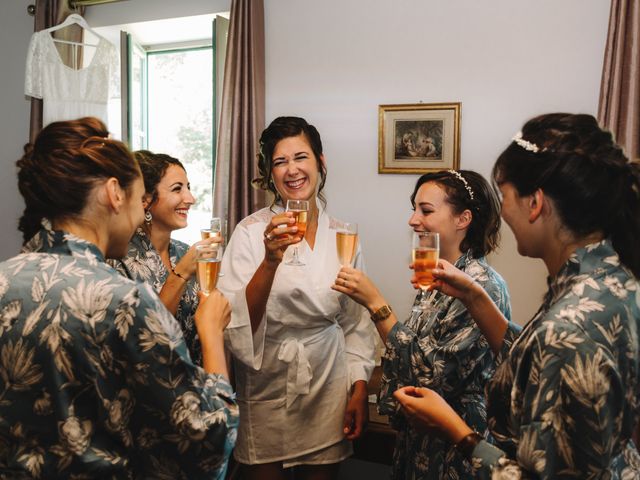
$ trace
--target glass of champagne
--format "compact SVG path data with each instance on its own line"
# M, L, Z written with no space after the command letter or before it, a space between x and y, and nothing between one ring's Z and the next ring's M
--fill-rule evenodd
M341 266L351 266L357 249L358 239L358 228L356 223L345 223L336 231L336 243L338 259Z
M218 217L213 217L210 222L210 226L200 230L201 234L201 239L206 239L212 237L220 237L222 234L222 219Z
M222 219L218 217L213 217L210 222L210 228L211 236L216 237L221 237L222 235Z
M196 270L197 280L201 291L207 295L211 293L216 287L220 271L220 267L222 255L222 246L219 244L212 244L208 245L196 245Z
M439 258L439 234L436 232L414 232L412 254L414 271L419 286L421 290L420 297L420 301L417 307L422 312L430 310L427 293L427 289L433 282L432 270L436 268Z
M297 234L301 235L303 239L306 231L309 202L305 200L287 200L286 209L294 214L293 217L295 219L298 230ZM292 258L284 264L295 266L301 266L305 265L299 258L298 246L297 243L294 247Z

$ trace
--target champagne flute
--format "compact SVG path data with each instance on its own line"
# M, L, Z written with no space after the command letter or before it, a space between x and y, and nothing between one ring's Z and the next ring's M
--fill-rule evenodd
M427 290L429 286L433 283L433 278L432 271L437 265L439 258L439 234L436 232L414 232L412 254L414 271L419 286L421 290L420 295L420 301L418 306L414 307L414 311L418 310L424 312L429 311L431 308L428 301Z
M220 238L223 234L222 229L222 219L218 217L213 217L210 222L210 228L204 228L200 230L201 234L201 239L207 239L212 237L216 237ZM224 276L224 273L220 272L218 276L220 277Z
M286 207L286 211L293 212L298 230L297 234L299 234L304 238L306 230L309 206L309 202L305 200L287 200ZM293 266L302 266L306 265L299 258L298 246L297 243L294 247L292 258L284 263Z
M341 266L351 266L357 249L358 239L358 228L356 223L345 223L336 231L336 243L338 259Z
M211 244L207 245L196 245L196 272L198 284L201 291L208 296L216 287L219 275L222 255L222 246L218 244Z
M220 237L222 234L222 219L218 217L213 217L210 222L210 226L207 228L203 228L200 230L201 234L201 237L203 240L211 237Z

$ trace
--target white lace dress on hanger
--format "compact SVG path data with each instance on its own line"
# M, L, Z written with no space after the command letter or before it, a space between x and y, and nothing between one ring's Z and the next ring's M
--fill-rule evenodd
M43 127L54 121L78 119L87 116L94 116L107 123L107 108L109 98L118 98L120 94L120 78L118 54L114 45L104 38L100 38L93 56L87 65L79 69L72 68L63 63L51 35L47 30L33 33L29 47L26 66L25 95L43 99ZM85 46L85 55L90 53Z

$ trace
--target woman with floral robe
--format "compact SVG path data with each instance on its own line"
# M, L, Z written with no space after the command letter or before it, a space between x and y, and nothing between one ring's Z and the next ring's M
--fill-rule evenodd
M411 479L472 478L471 464L459 454L451 443L410 425L399 411L393 393L399 388L410 385L432 388L448 400L456 412L479 432L486 432L486 408L483 395L484 387L494 370L493 356L487 343L463 304L454 298L439 292L431 292L427 310L420 308L420 294L416 299L411 316L404 324L397 321L393 313L374 322L386 346L383 364L382 386L378 402L379 412L389 416L391 425L397 432L392 471L392 479ZM477 173L465 170L454 170L425 174L419 179L411 198L414 210L409 223L415 231L439 232L441 257L449 260L479 283L507 318L511 315L509 297L505 283L501 276L487 264L484 256L496 247L500 221L498 200L494 189ZM349 267L342 267L334 288L349 295L367 308L374 315L386 302L378 290L362 272Z
M196 364L202 365L202 353L193 317L198 304L198 286L195 280L195 245L217 243L222 241L221 237L213 237L196 242L191 248L185 243L171 238L172 231L187 227L187 218L189 210L194 201L184 167L180 161L168 155L142 150L133 153L140 166L145 184L145 197L143 203L145 210L145 221L137 230L130 242L126 256L119 260L109 261L121 274L137 281L150 284L166 306L180 324L192 358Z
M123 256L130 236L143 217L142 198L144 189L137 164L121 141L108 140L106 128L98 119L86 118L75 121L55 122L45 128L19 162L19 187L27 205L19 224L26 241L22 254L0 263L0 478L132 478L190 479L195 478L224 478L228 458L235 442L239 414L228 377L223 350L223 330L230 318L229 305L217 291L200 304L195 321L203 347L203 369L191 362L179 325L148 285L124 278L104 262L106 257Z
M493 176L503 195L502 215L513 231L521 254L543 259L549 272L549 289L538 312L519 334L513 331L480 288L465 275L445 262L433 275L439 279L435 287L463 301L482 330L499 362L494 378L487 386L488 422L496 446L483 441L433 390L405 388L395 392L405 412L422 425L438 430L472 461L478 477L488 479L535 478L610 478L625 479L640 478L640 457L631 437L640 417L640 321L639 290L640 260L636 243L640 235L640 165L629 163L609 132L602 131L590 115L548 114L530 120L496 162Z

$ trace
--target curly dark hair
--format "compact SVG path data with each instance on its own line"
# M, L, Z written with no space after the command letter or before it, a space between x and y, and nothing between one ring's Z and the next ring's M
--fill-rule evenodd
M443 188L446 193L446 200L452 207L455 214L460 214L465 210L470 210L472 214L472 219L465 236L460 246L461 251L465 252L470 250L473 257L478 258L484 256L498 248L500 237L500 205L495 188L478 173L468 170L459 170L455 171L468 183L466 183L450 170L442 170L442 171L424 174L418 180L410 198L412 206L415 210L415 198L419 188L427 182L434 182ZM467 186L473 191L473 198L468 190Z
M495 183L500 184L506 182L512 183L520 196L529 195L540 189L552 199L563 226L579 238L598 231L609 237L622 262L638 277L640 276L640 251L637 243L640 236L640 164L628 160L621 147L616 144L611 133L601 128L593 116L585 114L552 113L539 116L528 121L522 128L522 139L536 146L537 150L524 148L514 140L499 157L494 166L492 175Z
M325 205L326 201L322 193L326 180L327 173L326 168L320 159L323 153L321 137L317 129L304 119L299 117L282 116L274 119L271 123L262 133L259 140L260 150L257 154L259 176L251 182L254 187L271 192L274 198L272 205L282 200L272 180L273 154L278 142L286 138L304 135L308 142L316 159L321 180L318 191L318 196Z
M186 171L182 163L177 159L166 154L152 152L148 150L139 150L134 152L134 156L139 163L143 178L146 194L151 196L150 205L156 202L158 197L157 186L164 176L170 165L177 165Z

